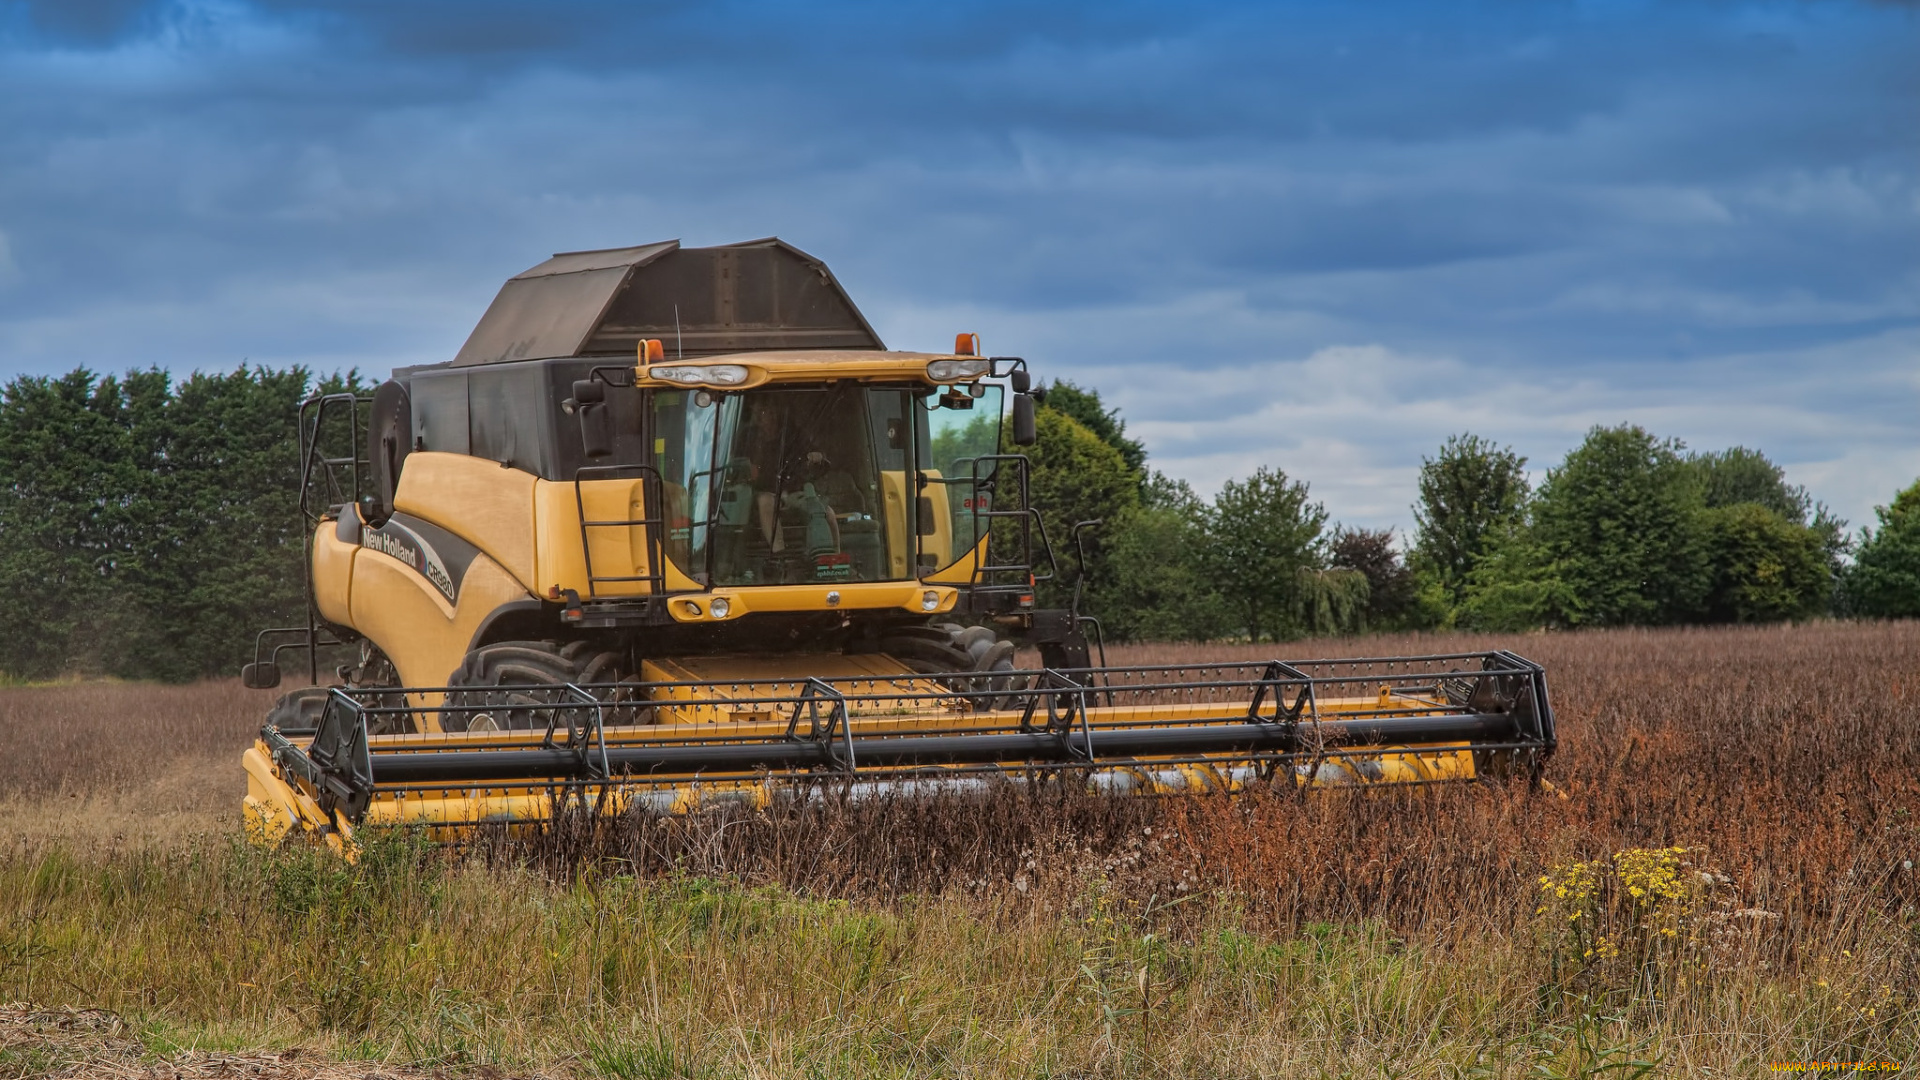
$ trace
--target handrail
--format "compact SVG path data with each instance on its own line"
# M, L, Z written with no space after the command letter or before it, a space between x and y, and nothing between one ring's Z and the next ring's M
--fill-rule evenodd
M357 513L361 498L360 480L363 467L361 405L371 408L371 400L350 392L315 394L301 402L296 416L300 470L298 509L303 523L302 570L306 615L305 633L311 681L319 683L319 646L340 643L320 641L320 621L312 573L313 537L327 511L344 504L353 508L343 512ZM346 412L348 456L326 456L323 447L330 416L337 416L344 405ZM324 484L326 497L315 502L315 489ZM348 482L343 484L338 473L345 466Z
M975 593L1029 592L1037 582L1057 578L1058 568L1040 511L1030 503L1030 460L1025 454L989 454L971 458L974 504L971 509L974 536L986 538L986 554L975 568ZM1014 519L1018 521L1017 540L1019 563L993 564L992 522L996 519ZM1000 486L1003 482L1001 462L1012 466L1019 497L1018 507L1010 510L982 509L979 494L983 488L990 493L993 506L999 506ZM1037 530L1048 564L1047 573L1037 573L1034 568L1033 538ZM982 463L994 463L983 477ZM994 581L996 575L1014 580Z
M598 597L598 584L645 582L650 596L660 596L666 592L664 531L666 526L663 492L664 478L655 466L643 463L582 466L575 470L574 483L578 516L580 521L583 563L586 572L588 598ZM632 528L637 526L643 530L648 573L636 575L597 575L593 568L589 528ZM622 472L637 473L642 485L642 517L599 520L588 519L584 505L583 483L594 473L598 479L617 479Z

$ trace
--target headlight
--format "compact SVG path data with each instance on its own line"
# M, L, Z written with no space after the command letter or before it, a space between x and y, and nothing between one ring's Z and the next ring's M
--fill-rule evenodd
M946 382L985 375L991 369L991 361L986 359L964 359L962 360L937 360L929 363L927 369L929 379L936 382Z
M739 365L722 364L718 365L689 365L657 366L647 369L650 377L684 385L737 385L746 381L749 374L747 367Z
M928 612L936 611L939 607L941 598L939 592L928 590L923 593L921 600L921 610Z
M714 597L708 605L708 609L713 617L717 619L723 619L727 617L730 611L730 602L724 597Z

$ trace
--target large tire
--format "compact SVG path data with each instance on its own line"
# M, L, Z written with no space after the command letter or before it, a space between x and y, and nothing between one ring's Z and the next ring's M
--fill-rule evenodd
M331 688L323 686L310 686L296 689L281 696L266 715L265 723L288 735L309 733L318 728Z
M1012 642L1001 641L991 628L944 623L899 628L881 642L881 651L904 663L918 673L943 676L942 684L969 697L976 708L984 711L1012 707L1012 694L1020 687L1013 660L1016 648Z
M297 689L282 696L267 714L266 723L289 735L311 733L318 728L333 686L311 686ZM368 734L373 735L413 733L414 729L411 711L377 713L367 717ZM405 696L398 694L382 694L376 696L356 695L356 700L368 705L405 709ZM346 689L361 689L350 684Z
M443 732L546 729L556 710L531 707L568 701L565 685L608 684L620 682L619 653L595 649L593 642L513 641L487 645L468 653L461 666L448 678L448 686L458 688L449 692L440 717ZM651 710L633 704L638 698L637 692L615 686L596 688L592 693L615 706L606 710L604 720L609 726L650 722Z
M368 735L411 734L417 730L414 714L408 707L407 695L399 693L356 694L362 705L386 710L367 717ZM357 666L338 669L349 688L362 691L398 687L397 672L390 660L368 639L361 640L361 659Z

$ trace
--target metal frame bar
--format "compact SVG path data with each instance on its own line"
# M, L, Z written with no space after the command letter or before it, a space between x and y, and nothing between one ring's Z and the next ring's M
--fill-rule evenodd
M665 517L662 476L653 464L636 463L582 466L575 470L574 481L577 513L580 520L583 562L586 573L589 599L597 597L597 584L647 582L650 597L665 596L664 537ZM632 528L636 526L643 528L649 573L642 575L597 575L593 572L589 528ZM590 478L586 474L604 474L597 479L618 479L621 472L637 473L642 486L642 518L626 519L589 520L584 507L583 483Z
M1525 755L1534 779L1555 745L1543 669L1508 651L1438 656L1028 671L1025 688L1007 692L1017 709L969 712L966 695L929 687L923 676L780 680L743 695L738 682L565 685L558 699L515 704L515 711L546 716L546 726L472 739L411 735L367 737L368 721L411 708L390 704L395 688L334 688L315 738L303 747L270 727L261 733L276 762L323 794L322 804L358 815L372 798L420 794L599 790L596 809L618 788L804 781L830 773L849 784L944 780L1027 771L1040 773L1162 770L1179 766L1250 767L1269 780L1285 767L1295 783L1313 783L1326 762L1396 755L1503 752ZM784 726L746 720L717 724L637 725L609 731L606 696L617 689L652 707L719 707L787 715ZM881 712L862 719L855 708L864 702L889 711L913 703L969 713L978 723L890 727ZM1433 691L1452 679L1490 688L1492 703L1396 698L1393 688ZM1212 708L1154 715L1155 708L1184 703ZM1088 696L1120 698L1096 716ZM446 712L479 712L493 705L441 705ZM1330 715L1321 706L1334 698L1344 704Z
M298 450L300 458L299 509L303 525L302 550L302 570L306 609L306 633L310 681L319 683L318 650L322 645L346 644L342 641L323 642L318 639L321 622L317 609L312 572L313 536L327 511L345 503L357 508L362 494L360 480L365 461L361 454L364 427L362 413L371 408L371 398L348 392L310 396L300 404L297 416ZM330 416L337 416L342 407L346 408L349 452L346 457L326 457L322 447ZM316 488L323 486L329 501L315 502ZM349 483L341 484L338 470L345 466Z
M1030 592L1038 581L1050 580L1058 576L1058 567L1042 516L1030 502L1030 459L1025 454L990 454L972 459L972 482L976 497L972 510L974 535L982 536L981 521L986 520L987 553L975 570L973 591L978 594ZM1020 564L992 564L992 522L996 519L1018 519ZM1000 506L1002 463L1013 466L1019 497L1018 509L980 509L978 495L984 483L990 483L994 507ZM1033 537L1037 530L1049 568L1043 576L1034 569ZM985 478L981 474L982 463L995 463ZM995 582L995 576L1011 575L1018 580Z

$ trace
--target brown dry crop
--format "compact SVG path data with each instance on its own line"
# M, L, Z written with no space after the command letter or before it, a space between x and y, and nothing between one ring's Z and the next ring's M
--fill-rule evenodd
M512 859L531 858L565 873L608 860L647 875L688 869L824 895L873 899L950 890L1037 896L1098 871L1139 905L1196 891L1231 893L1254 924L1287 934L1310 922L1374 921L1422 934L1508 930L1532 914L1543 868L1630 848L1687 847L1694 863L1723 872L1745 902L1807 930L1920 903L1920 673L1910 665L1920 643L1920 625L1824 624L1808 627L1611 632L1531 636L1521 641L1465 638L1380 638L1270 646L1145 646L1111 650L1114 664L1419 652L1503 645L1546 665L1559 721L1561 748L1547 770L1549 791L1481 785L1361 792L1115 800L1069 791L1008 791L996 796L808 805L770 812L559 825L543 838L482 845Z
M1824 624L1795 627L1619 631L1498 638L1461 635L1384 637L1261 645L1128 646L1109 651L1113 664L1420 653L1505 646L1546 666L1559 723L1560 749L1546 771L1551 792L1482 786L1291 797L1109 801L1065 792L817 806L781 813L633 821L584 833L575 823L507 853L562 867L611 859L646 874L691 869L827 895L885 898L908 892L989 891L1102 869L1136 899L1221 888L1241 897L1254 921L1284 932L1311 921L1382 920L1406 931L1503 927L1528 910L1541 867L1631 847L1685 846L1726 874L1751 902L1803 925L1832 920L1866 897L1890 911L1920 899L1920 750L1920 624ZM151 801L211 824L231 816L242 787L237 760L270 696L221 682L182 687L85 684L0 690L0 807L15 819L7 831L31 835L37 816L71 814L110 795L121 813Z
M179 686L105 682L0 688L0 838L58 836L90 843L118 838L141 840L208 832L237 819L238 804L245 789L238 758L258 728L269 696L245 690L232 679Z
M1672 1069L1732 1070L1777 1058L1858 1058L1913 1046L1920 1018L1920 624L1821 624L1799 627L1321 641L1275 646L1155 646L1111 650L1117 664L1509 648L1547 666L1562 742L1538 793L1522 785L1120 800L1044 786L969 797L839 803L829 796L772 810L597 822L564 819L542 835L481 837L466 854L430 855L404 839L351 871L301 850L265 857L205 844L100 855L69 838L112 839L155 797L182 798L171 834L230 823L243 785L236 760L270 697L219 683L181 688L82 685L0 691L0 889L0 991L48 1007L92 1005L247 1047L317 1039L336 1052L393 1062L562 1063L562 1071L635 1076L695 1053L721 1073L892 1075L932 1070L998 1075L1581 1074L1575 1029L1659 1057ZM1586 964L1549 925L1578 900L1542 900L1541 882L1630 849L1682 847L1718 906L1688 913L1697 953L1654 969Z

